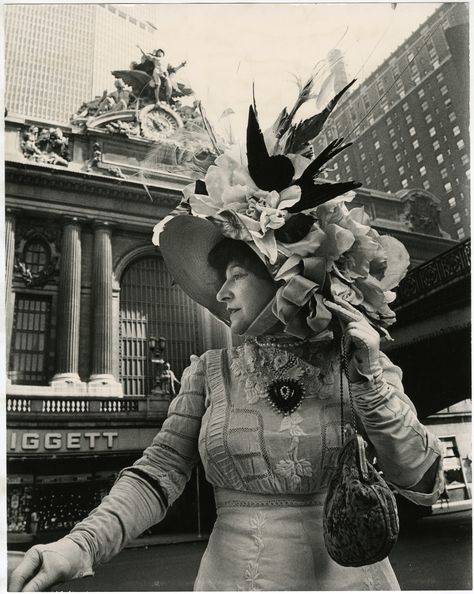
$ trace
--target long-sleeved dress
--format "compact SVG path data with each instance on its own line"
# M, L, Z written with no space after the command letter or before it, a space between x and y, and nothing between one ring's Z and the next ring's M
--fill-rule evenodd
M214 486L217 509L217 518L195 582L194 590L389 590L400 589L388 559L366 567L346 568L337 565L327 554L323 541L322 514L325 491L341 445L340 392L339 358L333 343L319 342L304 350L249 340L244 345L229 349L208 351L200 357L192 356L190 366L184 371L180 393L172 402L167 419L152 443L133 466L123 470L110 493L89 516L75 527L67 538L74 540L83 550L82 568L78 575L90 574L94 566L109 559L129 541L160 520L182 491L200 454L209 482ZM415 502L428 505L438 498L443 474L439 469L432 493L418 493L413 488L441 456L440 444L417 419L413 406L403 391L400 370L381 354L382 376L353 384L352 389L357 416L369 441L374 447L386 479L403 495ZM304 384L305 396L297 411L284 417L272 408L267 398L268 385L277 378L292 378ZM347 388L343 386L346 414L349 422Z

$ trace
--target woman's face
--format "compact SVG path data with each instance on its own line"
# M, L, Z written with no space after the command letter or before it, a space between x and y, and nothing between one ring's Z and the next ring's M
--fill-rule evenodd
M244 333L264 308L268 304L275 294L275 286L271 280L262 278L246 268L241 264L232 261L227 265L226 272L226 279L216 296L217 300L226 304L227 310L230 314L231 330L235 333L240 335Z

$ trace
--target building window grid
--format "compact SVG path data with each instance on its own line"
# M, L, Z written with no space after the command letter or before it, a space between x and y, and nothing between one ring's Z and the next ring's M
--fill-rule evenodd
M48 341L50 329L51 296L25 295L19 294L16 296L13 328L12 345L10 359L10 375L12 383L16 384L35 385L45 384L47 380L47 367Z

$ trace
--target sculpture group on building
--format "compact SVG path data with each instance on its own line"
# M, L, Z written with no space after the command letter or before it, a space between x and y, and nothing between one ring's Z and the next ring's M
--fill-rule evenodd
M128 70L115 70L111 72L115 78L115 90L111 92L104 91L102 96L96 96L93 100L83 103L78 110L72 117L72 122L79 122L85 118L95 117L108 113L131 109L139 111L148 105L153 105L157 107L174 108L179 114L180 106L179 99L193 94L193 90L187 85L176 77L176 73L187 64L185 60L176 66L172 66L167 60L163 49L158 49L146 53L141 47L137 46L142 53L140 62L132 62Z
M131 64L129 69L112 71L115 89L110 92L104 91L102 95L82 104L78 110L71 118L72 125L84 130L152 141L146 165L152 164L154 169L165 167L168 170L185 170L202 175L215 160L217 153L208 133L202 107L199 101L193 98L193 89L178 79L177 72L186 66L186 60L175 66L170 64L163 49L158 49L148 52L137 46L142 54L140 60ZM91 155L87 167L88 172L99 165L101 160Z
M23 133L21 143L21 148L24 156L28 159L42 163L57 165L67 166L70 160L69 153L69 142L60 128L44 128L40 130L37 126L31 125Z

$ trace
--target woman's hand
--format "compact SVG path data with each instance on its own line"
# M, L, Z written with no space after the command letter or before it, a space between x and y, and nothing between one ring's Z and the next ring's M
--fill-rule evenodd
M338 299L336 303L328 301L324 301L326 306L340 320L343 327L344 337L344 343L348 366L348 374L351 382L371 381L382 372L379 361L380 351L380 337L377 331L370 325L365 316L347 302Z
M376 331L361 314L361 318L357 321L352 321L347 324L344 330L345 349L348 363L348 373L350 381L354 382L366 380L372 380L382 372L379 361L380 351L380 337L377 331Z
M68 581L77 577L84 575L82 569L84 557L84 552L75 542L68 538L64 538L49 544L35 546L29 549L21 562L13 572L9 580L8 591L13 592L34 592L47 590L56 583Z

